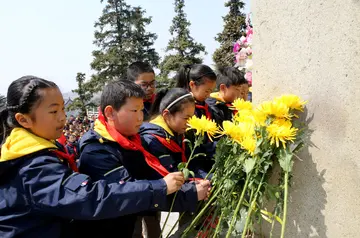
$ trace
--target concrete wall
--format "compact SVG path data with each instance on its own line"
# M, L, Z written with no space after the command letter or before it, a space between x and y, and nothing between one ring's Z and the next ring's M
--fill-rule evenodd
M314 131L311 140L314 145L305 149L301 155L303 162L296 162L290 197L287 233L287 237L329 237L333 238L360 237L360 0L305 0L299 1L291 0L252 0L254 35L254 55L253 98L255 103L285 93L295 93L309 101L307 116L311 120L310 126Z

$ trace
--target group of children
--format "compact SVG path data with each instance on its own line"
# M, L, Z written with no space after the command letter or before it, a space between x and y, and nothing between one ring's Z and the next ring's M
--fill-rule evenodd
M103 89L98 119L94 123L93 127L80 138L78 164L56 140L62 135L66 119L63 99L59 89L55 83L32 76L26 76L12 82L8 90L6 107L0 111L1 128L0 187L0 237L141 237L141 229L136 228L139 217L145 220L150 237L160 236L160 227L158 211L169 211L175 192L177 192L172 212L194 212L199 201L207 198L211 183L204 179L212 166L211 158L216 145L207 139L199 149L208 156L198 158L190 163L190 169L194 171L198 179L193 182L185 181L183 174L177 171L177 164L187 161L188 151L184 143L184 136L191 138L191 132L186 132L188 119L194 115L204 115L220 124L222 120L231 119L232 113L230 106L233 100L240 97L246 99L248 90L248 85L241 72L234 68L221 69L217 75L209 66L200 64L183 66L176 77L177 83L176 88L159 91L155 96L155 73L147 63L136 62L129 66L127 79L109 82ZM217 85L219 93L212 93Z

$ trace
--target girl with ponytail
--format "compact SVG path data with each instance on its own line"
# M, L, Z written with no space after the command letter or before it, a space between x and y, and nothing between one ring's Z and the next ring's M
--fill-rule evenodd
M182 66L175 77L176 81L176 87L184 88L190 91L193 95L196 102L196 107L195 114L198 118L204 115L209 119L211 119L211 113L205 101L210 95L216 87L216 78L217 78L215 73L209 66L201 64L195 64L193 65L186 65Z
M165 89L158 92L151 110L152 120L148 123L143 123L140 129L140 134L144 148L157 157L162 165L170 172L175 172L179 163L183 162L187 162L186 150L185 146L184 137L187 127L187 121L194 115L195 107L195 101L192 94L187 91L189 90L182 88L174 88L172 89ZM187 212L186 215L180 221L180 225L187 222L190 216ZM192 162L190 162L190 169L194 171L197 177L201 177L196 168L192 167ZM183 184L183 189L191 189L192 183Z
M177 83L177 87L180 87L189 90L193 94L195 101L195 115L200 118L204 115L208 119L213 119L213 113L205 101L210 95L216 87L216 81L217 77L215 73L209 66L201 64L195 64L193 65L185 65L181 67L178 73L175 78ZM201 174L204 178L211 169L213 164L212 158L215 152L215 143L211 142L208 138L205 138L204 143L199 147L197 149L195 153L203 153L207 156L199 156L191 162L197 169ZM194 133L190 131L189 133L186 133L186 138L190 140L193 144L195 140Z

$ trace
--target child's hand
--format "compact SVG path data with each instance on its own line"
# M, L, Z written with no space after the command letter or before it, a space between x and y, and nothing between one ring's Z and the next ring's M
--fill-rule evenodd
M184 177L182 172L175 172L169 174L163 178L165 181L167 185L167 195L171 194L179 190L184 183L185 181Z
M197 193L198 201L205 200L208 198L210 189L210 181L208 180L200 180L195 182L196 184Z

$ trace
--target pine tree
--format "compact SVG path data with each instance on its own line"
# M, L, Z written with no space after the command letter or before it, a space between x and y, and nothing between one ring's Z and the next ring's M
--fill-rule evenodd
M132 23L131 45L132 61L143 61L147 62L154 67L158 66L160 58L158 54L153 46L158 36L154 33L148 32L146 30L146 26L152 22L151 17L144 17L146 11L139 7L135 7L132 12L132 16L131 25Z
M79 87L71 92L77 93L78 97L75 98L71 104L67 109L68 110L80 110L80 116L83 116L82 117L87 115L87 108L89 107L93 107L95 106L93 102L92 101L93 95L92 90L89 89L93 87L92 86L89 82L85 82L85 78L86 78L84 73L77 73L76 79L78 86Z
M200 56L201 52L206 54L205 46L200 43L195 42L195 40L191 37L189 27L191 24L186 18L184 10L185 5L184 0L175 0L175 11L176 15L172 21L172 25L169 30L173 38L171 38L165 51L171 54L166 55L160 65L161 75L166 78L171 71L177 71L181 65L186 64L191 64L202 63L202 59Z
M245 14L241 12L245 4L240 0L230 0L225 3L225 7L229 7L229 13L223 18L224 22L224 28L222 32L218 34L214 39L220 43L220 47L214 52L213 56L213 60L217 66L233 66L235 57L233 51L233 46L236 41L243 35L245 35L246 23L246 18Z
M102 15L95 24L94 43L99 49L92 52L94 59L90 67L97 72L91 79L94 91L100 91L105 83L116 78L124 78L126 75L127 68L134 60L145 60L154 65L158 64L159 56L152 47L157 35L146 32L145 27L151 22L151 18L146 18L143 16L145 12L139 7L133 8L123 0L107 0Z

